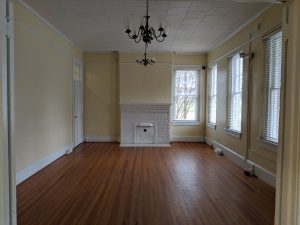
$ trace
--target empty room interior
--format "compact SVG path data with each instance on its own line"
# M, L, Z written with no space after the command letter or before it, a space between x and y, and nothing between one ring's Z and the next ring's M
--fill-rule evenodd
M1 61L0 114L0 225L300 225L300 89L300 1L294 0L87 0L0 0Z

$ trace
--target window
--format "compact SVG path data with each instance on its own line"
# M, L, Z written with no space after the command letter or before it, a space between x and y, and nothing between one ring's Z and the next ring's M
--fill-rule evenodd
M209 81L208 86L209 84L208 93L208 123L212 124L216 124L216 117L217 91L217 65L215 65L211 68L209 76Z
M281 81L281 67L282 45L282 32L278 32L265 39L266 64L265 62L266 80L266 103L265 116L263 136L264 139L273 142L278 143L279 130L280 108L280 103Z
M229 61L229 88L228 109L228 129L234 131L238 133L241 133L242 110L242 104L243 82L243 60L244 59L240 58L239 54L235 54Z
M191 122L199 120L199 71L195 69L196 70L190 69L175 69L174 74L174 111L174 121Z

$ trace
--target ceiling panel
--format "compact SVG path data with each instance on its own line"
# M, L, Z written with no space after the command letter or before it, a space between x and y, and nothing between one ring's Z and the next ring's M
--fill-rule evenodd
M137 51L143 51L143 43L135 44L133 40L129 39L127 35L124 31L127 24L138 27L142 17L145 14L146 6L145 0L50 0L23 0L78 46L84 50L89 51L118 51L122 52ZM162 43L152 43L149 50L154 51L183 51L204 52L209 50L215 46L252 17L263 9L269 6L269 3L248 3L242 3L235 0L196 0L192 1L180 0L149 0L150 25L156 27L162 22L168 29L168 38Z

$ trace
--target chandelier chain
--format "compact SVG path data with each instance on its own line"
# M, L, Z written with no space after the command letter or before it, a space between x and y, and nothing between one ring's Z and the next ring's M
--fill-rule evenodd
M146 3L146 14L148 17L149 13L148 15L149 7L149 2L148 1L150 0L147 0Z

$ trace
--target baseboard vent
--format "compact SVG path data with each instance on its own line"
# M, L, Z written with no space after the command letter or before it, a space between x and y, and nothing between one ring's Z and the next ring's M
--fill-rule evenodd
M205 141L209 146L213 145L213 148L221 148L223 152L223 154L229 158L232 161L238 165L244 170L244 174L250 176L252 175L262 180L266 183L275 188L276 186L276 175L257 164L256 163L249 160L245 161L244 157L243 157L235 152L235 151L228 148L214 140L208 137L205 137Z
M214 147L214 152L219 155L223 155L223 151L220 147L216 147L215 149Z
M67 155L72 153L73 149L71 147L69 150L68 148L65 152L66 155L67 153Z
M244 174L247 176L253 176L254 174L254 165L251 163L247 162L246 164L245 162Z

